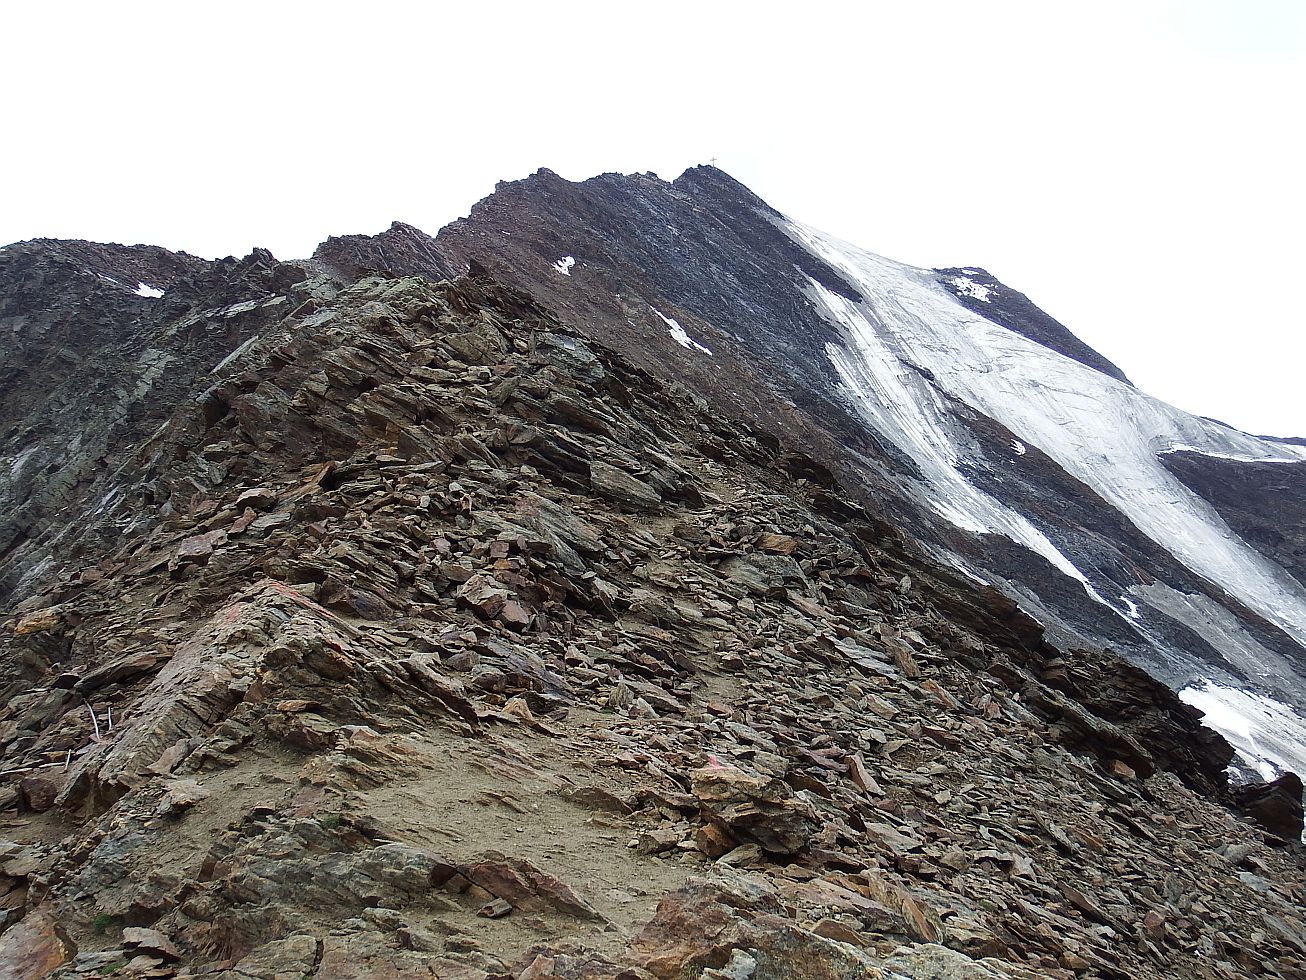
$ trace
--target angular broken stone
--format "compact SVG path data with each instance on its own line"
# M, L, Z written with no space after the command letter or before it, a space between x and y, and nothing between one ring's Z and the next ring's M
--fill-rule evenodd
M63 624L63 607L56 606L26 614L20 618L14 628L15 634L21 636L57 631Z
M22 778L19 783L22 802L24 807L33 812L43 812L50 809L54 804L61 788L59 783L48 777L37 775L31 775Z
M589 467L591 485L595 492L616 502L621 505L642 509L653 509L662 505L662 498L654 489L639 479L616 467L600 461L592 461Z
M181 953L172 941L163 933L151 928L126 927L122 932L122 939L124 946L145 955L157 958L166 962L178 962L181 958Z
M755 547L761 551L782 555L792 555L798 544L797 539L787 535L771 533L763 533L755 540Z
M861 753L853 753L848 758L847 763L849 776L852 780L861 790L869 795L883 796L884 792L878 783L871 774Z
M507 701L502 708L503 713L518 720L524 724L529 725L535 724L536 719L525 699L519 696L515 696Z
M506 917L513 911L513 906L505 900L499 898L495 898L480 908L477 913L480 917L495 919Z
M182 541L178 547L171 562L171 567L175 568L190 564L206 564L215 549L226 541L227 532L220 529L193 536Z
M598 913L566 884L522 858L514 858L495 851L487 851L474 861L459 867L459 873L472 884L520 909L527 910L550 910L562 912L584 919L600 919Z
M694 836L694 842L697 849L709 858L715 859L728 853L737 846L737 842L720 824L710 823L704 825L696 830Z
M714 758L692 773L692 789L707 819L718 822L733 837L758 843L765 851L781 855L796 854L808 846L815 831L815 821L810 807L795 798L791 789L781 780L746 770L738 766Z
M156 808L157 815L175 817L208 797L208 791L201 786L197 780L190 778L171 779L164 783L163 796Z
M234 505L237 510L242 510L247 507L256 510L265 510L271 507L276 503L277 495L275 491L265 487L255 487L244 491L236 498Z

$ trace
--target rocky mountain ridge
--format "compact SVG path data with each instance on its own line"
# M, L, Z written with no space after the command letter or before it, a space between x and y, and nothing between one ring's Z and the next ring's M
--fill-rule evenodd
M1175 410L1134 389L1120 370L1019 294L977 269L919 270L884 260L796 224L715 167L696 167L669 183L650 175L603 175L574 184L548 171L504 185L433 239L406 225L368 239L328 240L314 258L345 274L393 268L439 276L477 266L526 291L652 372L684 385L729 417L746 419L783 445L798 445L840 477L848 492L931 549L939 559L994 586L1028 609L1065 646L1110 647L1191 697L1222 700L1219 722L1238 741L1240 766L1306 770L1306 590L1295 575L1290 543L1304 526L1289 493L1272 492L1252 523L1211 498L1198 471L1216 466L1224 486L1248 487L1257 468L1275 467L1274 487L1306 462L1306 452L1290 441L1261 439ZM1205 460L1179 471L1176 451Z
M21 246L0 306L30 385L2 451L35 445L40 468L8 464L23 529L6 544L5 688L0 967L10 976L409 977L1031 977L1300 976L1306 967L1299 781L1234 791L1224 777L1234 751L1164 685L1099 647L1066 648L999 590L939 561L947 533L902 489L913 465L833 399L807 393L780 372L763 383L755 357L700 316L630 282L556 301L505 285L506 271L459 248L400 226L376 240L332 240L308 263L178 261L174 280L154 254L104 250L104 282L94 246ZM803 273L853 302L855 286L788 252ZM141 376L141 351L167 350L168 370ZM785 357L830 341L815 321ZM560 281L587 274L579 259L540 270ZM82 355L63 388L60 349Z

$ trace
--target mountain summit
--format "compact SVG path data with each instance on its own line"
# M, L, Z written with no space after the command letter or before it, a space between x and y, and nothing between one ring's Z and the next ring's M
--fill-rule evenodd
M497 190L434 237L400 222L378 235L329 238L309 260L282 262L266 252L212 262L151 247L34 240L0 250L0 661L4 662L0 787L0 976L587 978L1290 977L1306 975L1301 792L1306 752L1306 509L1306 446L1244 434L1160 403L1022 295L977 268L921 269L886 260L790 220L716 167L695 167L674 181L612 173L574 184L546 170Z

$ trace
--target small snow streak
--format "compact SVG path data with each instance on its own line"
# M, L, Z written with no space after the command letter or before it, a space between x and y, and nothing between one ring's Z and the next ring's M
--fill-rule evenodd
M1157 455L1165 455L1184 452L1196 454L1212 458L1251 463L1300 463L1306 461L1299 457L1289 457L1246 454L1235 454L1210 450L1206 450L1186 445L1176 445L1170 448L1160 451Z
M575 258L571 256L565 256L553 263L554 270L560 274L566 276L570 276L571 270L576 264Z
M160 298L164 296L165 291L161 289L144 282L138 282L136 289L134 291L136 295L146 298Z
M673 340L684 348L698 351L711 356L713 351L692 338L677 321L663 314L655 308L649 307L653 312L667 324L669 332Z

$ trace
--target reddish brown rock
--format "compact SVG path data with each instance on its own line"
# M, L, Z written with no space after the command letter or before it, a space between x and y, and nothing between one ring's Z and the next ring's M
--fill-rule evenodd
M462 876L491 895L504 900L514 907L526 910L555 910L584 919L597 920L603 918L565 883L523 859L510 857L495 851L487 851L477 860L458 868Z
M871 774L861 753L854 753L849 756L847 761L849 776L862 791L870 795L881 796L885 793Z
M277 495L272 489L264 487L256 487L243 491L237 498L234 505L238 511L247 508L251 508L255 510L265 510L271 507L276 503Z
M226 541L227 530L219 529L185 539L178 547L170 564L173 569L190 564L201 565L206 564L215 549Z
M47 777L38 775L29 775L20 781L20 790L23 806L33 812L43 812L50 809L54 804L61 787L56 781Z
M768 852L783 855L798 853L808 847L815 829L813 815L809 807L794 798L793 791L782 780L761 775L715 758L692 774L692 788L706 818L717 822L735 838L754 841Z
M718 824L710 823L698 828L694 836L694 843L698 850L708 857L714 859L722 856L736 847L738 842Z
M42 980L69 960L75 951L60 934L56 917L46 910L39 908L28 913L19 923L0 935L0 976L7 980Z

